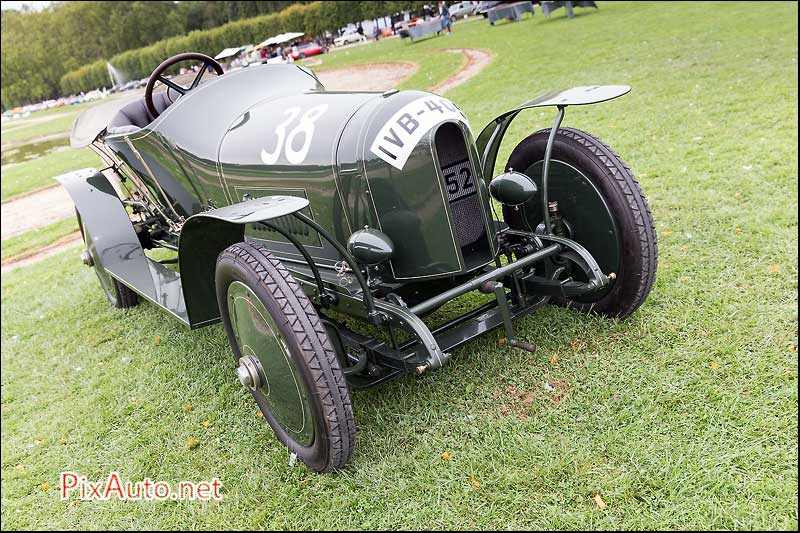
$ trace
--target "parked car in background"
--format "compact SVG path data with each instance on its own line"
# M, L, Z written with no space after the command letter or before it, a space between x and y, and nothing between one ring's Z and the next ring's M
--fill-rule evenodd
M366 42L367 38L364 36L354 31L349 33L346 33L334 39L334 46L342 46L348 44L359 42Z
M105 98L107 96L107 92L104 90L96 89L89 92L84 95L84 101L92 101Z
M474 14L475 12L476 6L473 2L469 1L463 1L452 5L448 8L450 15L453 19L465 18Z
M301 59L324 53L324 50L320 44L314 41L308 41L299 44L295 47L293 46L291 50L291 55L294 60Z

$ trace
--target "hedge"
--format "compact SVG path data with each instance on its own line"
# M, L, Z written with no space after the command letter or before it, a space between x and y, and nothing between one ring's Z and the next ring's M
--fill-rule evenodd
M166 39L140 49L129 50L114 56L109 60L100 60L63 75L60 80L60 86L64 94L73 94L109 85L110 81L107 66L108 61L128 79L140 79L149 76L153 69L166 58L179 53L194 51L204 53L213 57L221 50L228 47L250 43L257 43L269 37L288 31L303 31L308 34L315 35L323 31L321 20L330 20L329 13L332 2L315 2L308 4L295 4L277 13L235 21L209 30L196 30L182 36Z

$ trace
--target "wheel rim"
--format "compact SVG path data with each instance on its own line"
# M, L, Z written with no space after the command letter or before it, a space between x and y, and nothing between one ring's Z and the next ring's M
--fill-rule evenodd
M234 281L229 285L227 295L228 309L232 328L242 359L249 356L257 360L260 382L253 392L266 418L270 417L298 444L308 446L313 442L314 429L309 402L309 395L293 357L277 325L260 300L248 286L238 281Z
M613 272L619 274L621 261L621 240L617 224L603 195L594 183L582 172L567 162L551 159L548 181L548 201L557 201L560 212L571 232L570 237L588 250L598 263L604 273L608 274ZM527 203L524 208L524 215L531 230L535 230L538 224L543 222L541 202L538 198ZM537 161L523 172L533 179L541 189L541 178L543 161ZM586 281L584 274L576 269L572 269L575 280ZM596 300L599 295L594 295L586 301Z

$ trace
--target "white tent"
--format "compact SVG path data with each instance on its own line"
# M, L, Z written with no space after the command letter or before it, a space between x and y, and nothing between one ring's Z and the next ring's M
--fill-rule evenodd
M305 34L302 32L288 32L275 37L276 44L279 44L296 39L303 36Z
M254 48L258 49L263 48L267 46L279 44L301 37L305 34L301 32L288 32L267 39L259 44Z
M232 48L227 48L222 51L215 56L214 59L223 60L231 57L236 55L241 49L241 47L236 47Z

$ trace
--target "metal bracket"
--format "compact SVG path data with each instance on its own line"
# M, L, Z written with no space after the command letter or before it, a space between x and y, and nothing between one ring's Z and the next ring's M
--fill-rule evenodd
M562 122L565 114L565 106L557 105L558 113L551 129L546 147L542 173L542 188L541 195L544 218L545 230L547 235L552 235L552 227L550 218L548 194L548 178L551 155L556 133Z
M374 325L382 325L385 321L385 316L378 312L369 287L365 279L356 262L345 248L332 236L322 227L310 218L298 211L291 214L296 218L318 232L321 236L331 244L343 258L344 261L348 264L361 288L363 295L363 301L367 311L369 321Z

